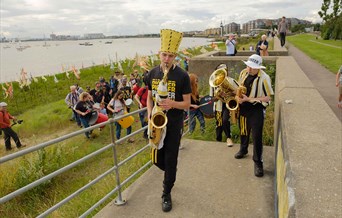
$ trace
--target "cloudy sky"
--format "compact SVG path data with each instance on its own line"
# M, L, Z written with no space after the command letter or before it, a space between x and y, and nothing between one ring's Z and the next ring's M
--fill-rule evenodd
M320 9L323 0L238 0L234 1L228 0L135 0L16 0L0 0L0 10L1 14L0 21L1 37L14 38L37 37L39 38L48 37L52 32L58 35L82 35L86 33L102 33L106 35L132 35L150 33L158 33L161 28L171 28L179 31L202 30L219 26L221 21L225 24L232 22L241 24L253 19L264 18L276 19L282 16L291 17L308 20L315 23L322 21L317 13Z

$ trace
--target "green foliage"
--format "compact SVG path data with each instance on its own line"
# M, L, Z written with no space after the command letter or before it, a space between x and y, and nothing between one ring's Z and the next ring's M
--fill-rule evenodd
M287 40L295 46L304 52L309 56L314 59L331 71L331 72L336 73L338 69L341 64L342 56L342 40L328 40L328 41L315 38L315 35L307 34L299 34L287 37Z
M294 33L296 33L305 32L305 28L308 26L304 24L299 24L297 25L296 25L291 28L291 32Z
M322 38L326 40L331 39L342 39L342 21L341 4L341 0L333 0L333 4L331 4L331 0L323 0L322 4L321 9L318 13L323 20L324 22L322 26L321 33Z

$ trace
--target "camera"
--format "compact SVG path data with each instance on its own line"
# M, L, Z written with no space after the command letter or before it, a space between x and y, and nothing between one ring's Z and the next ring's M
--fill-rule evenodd
M22 120L14 120L13 123L16 124L20 124L24 121Z

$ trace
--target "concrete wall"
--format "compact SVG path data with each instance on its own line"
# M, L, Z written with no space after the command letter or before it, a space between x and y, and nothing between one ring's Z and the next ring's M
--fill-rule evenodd
M276 147L276 176L277 180L278 210L279 217L340 217L342 201L341 199L342 193L341 180L342 182L341 167L342 154L341 145L342 138L341 127L341 123L329 107L310 81L299 67L293 57L279 57L276 63L277 69L276 73L275 112L275 132L274 140Z
M227 65L229 69L234 68L238 68L236 69L239 73L245 66L242 60L247 61L248 57L250 56L250 52L245 52L246 56L222 56L216 55L220 52L216 51L212 51L214 52L209 52L205 54L197 56L193 58L189 61L189 72L191 73L195 73L200 76L209 75L213 72L214 72L215 67L222 63L228 64ZM265 64L274 63L275 63L277 57L273 56L263 57L263 61Z

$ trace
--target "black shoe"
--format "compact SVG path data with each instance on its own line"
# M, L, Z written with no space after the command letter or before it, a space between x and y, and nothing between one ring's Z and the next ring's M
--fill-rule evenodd
M165 212L167 212L171 211L172 207L172 203L171 196L170 194L163 194L162 197L162 210Z
M244 152L240 151L236 153L235 156L236 159L241 159L245 157L248 153L249 152Z
M256 177L263 177L264 173L263 166L262 164L256 164L255 162L254 167L254 173Z
M13 149L11 148L6 148L6 151L11 151Z
M16 148L20 149L26 147L26 144L23 144L18 147Z

